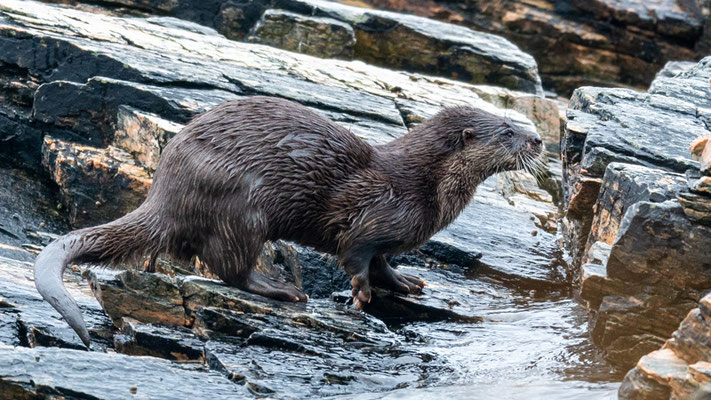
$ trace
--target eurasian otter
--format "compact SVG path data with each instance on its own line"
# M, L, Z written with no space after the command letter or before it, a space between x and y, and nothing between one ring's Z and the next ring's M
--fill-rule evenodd
M66 319L88 348L91 341L79 309L63 285L62 276L67 264L84 262L113 264L166 254L178 259L189 259L196 254L222 281L246 291L284 301L306 301L307 296L294 286L276 282L252 270L265 240L285 239L336 255L351 279L356 306L369 301L371 284L406 293L421 291L424 281L398 272L387 263L386 256L416 248L454 220L471 199L479 183L496 172L521 168L532 163L541 151L541 139L536 133L525 131L507 119L473 107L448 107L406 134L383 145L371 146L343 127L297 103L281 99L257 96L224 103L194 118L165 148L146 200L134 211L108 224L73 231L51 243L38 256L35 263L35 283L40 294Z

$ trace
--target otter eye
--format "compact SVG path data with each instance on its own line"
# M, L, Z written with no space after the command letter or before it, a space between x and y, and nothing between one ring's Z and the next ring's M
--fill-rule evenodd
M475 133L474 129L470 128L465 128L464 130L463 128L462 134L464 141L468 143L469 142L473 141L475 137Z

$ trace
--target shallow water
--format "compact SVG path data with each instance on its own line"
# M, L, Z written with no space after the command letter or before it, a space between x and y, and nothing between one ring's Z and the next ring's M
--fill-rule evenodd
M472 292L469 304L476 308L475 314L484 318L483 322L472 324L444 322L407 324L397 331L407 337L416 337L424 343L418 343L419 350L434 354L451 372L428 388L395 390L384 397L389 399L426 397L481 398L514 398L595 399L614 398L622 375L608 364L589 340L587 311L576 302L567 291L562 293L556 289L548 291L540 287L530 292L511 288L486 276L479 276L469 281ZM376 398L365 396L355 396L352 398Z

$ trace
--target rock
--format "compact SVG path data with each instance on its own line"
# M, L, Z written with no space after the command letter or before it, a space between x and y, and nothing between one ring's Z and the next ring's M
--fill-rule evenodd
M344 20L352 25L356 33L355 58L371 63L394 68L432 73L475 83L495 83L508 88L536 94L542 94L535 60L501 37L482 33L458 26L413 16L360 8L319 0L294 0L292 7L307 10L312 14L329 16ZM417 52L418 58L410 57Z
M462 279L461 272L444 270L431 271L426 269L400 265L397 270L404 273L421 277L426 281L437 282L437 287L428 287L421 295L411 296L402 296L386 290L376 289L373 294L373 298L370 303L365 306L365 311L390 324L400 324L409 322L424 321L432 322L441 321L453 321L473 323L482 321L482 317L476 314L476 308L467 297L467 289L462 288L457 282ZM333 300L340 303L349 303L353 299L349 290L332 295Z
M610 253L607 270L610 277L651 285L662 283L666 287L701 290L711 287L711 265L707 256L697 249L707 248L711 243L711 228L696 224L686 218L679 204L673 201L661 203L640 202L632 206L625 215L617 237Z
M268 1L264 0L239 3L223 0L214 1L208 6L190 9L190 3L185 1L167 3L124 0L111 0L103 4L127 6L143 10L147 9L161 15L172 15L215 28L227 37L240 40L251 33L260 36L280 37L278 46L296 51L305 38L301 36L308 30L313 32L308 39L312 47L331 48L335 50L313 52L303 51L308 54L343 57L351 53L353 58L391 68L430 73L475 83L495 84L528 93L543 94L535 60L501 37L420 17L349 6L318 0L290 0ZM287 29L293 37L294 45L286 45L282 31L287 22L301 27L298 31ZM353 41L355 45L352 53L348 50L344 53L338 50L338 46L353 47ZM324 32L316 34L316 26L328 26ZM268 28L278 23L278 30L267 33ZM267 39L266 44L276 45L275 39ZM420 57L412 58L412 53L418 53ZM282 10L268 9L273 6Z
M465 4L434 0L401 1L397 0L367 0L367 4L380 8L408 12L504 36L535 57L545 87L567 97L579 86L592 85L596 86L627 85L646 87L653 79L655 73L671 60L696 60L708 54L708 19L702 1L663 0L651 3L640 0L614 1L603 0L597 1L578 0L570 2L506 0L491 1L483 0L470 1Z
M687 191L687 184L682 175L674 174L657 169L652 169L630 164L611 163L607 167L595 206L591 228L588 236L586 250L596 243L601 242L611 245L618 236L619 226L629 207L640 201L648 201L659 203L676 198L677 193ZM584 257L582 263L591 262Z
M85 226L92 223L105 222L115 219L115 215L123 215L138 207L144 199L152 181L143 169L135 165L129 154L113 147L103 149L74 144L46 137L43 151L43 163L59 186L63 201L69 212L70 222L76 226Z
M41 398L57 396L80 398L107 398L139 396L149 398L166 398L174 396L196 398L208 398L236 396L248 396L248 391L242 386L237 385L215 372L209 372L199 367L182 366L169 361L150 357L134 357L118 354L110 354L53 348L38 348L32 349L12 347L0 344L0 358L4 367L0 374L0 390L5 394L11 393L10 398ZM87 376L87 371L102 377L101 384ZM166 387L171 391L167 396ZM200 391L195 391L195 387L200 387Z
M89 270L86 275L91 288L106 314L111 318L116 326L123 326L122 318L127 315L140 322L149 323L158 323L168 326L188 326L192 323L186 312L183 298L178 284L180 278L173 278L160 274L142 274L129 270L121 272Z
M711 226L711 198L706 196L702 196L692 193L680 193L677 198L682 207L684 212L689 219L706 226Z
M679 327L661 349L650 353L641 358L636 367L627 374L621 386L619 394L621 399L656 399L663 394L668 398L705 398L711 395L711 368L709 346L710 337L708 332L711 321L711 313L707 306L711 300L711 295L707 295L699 302L699 308L691 310Z
M604 348L608 359L622 368L630 368L639 357L658 347L711 286L708 258L703 249L711 246L710 216L711 204L703 194L703 186L696 162L687 156L687 146L693 139L706 132L710 104L707 97L711 57L693 65L670 65L658 75L646 94L624 89L580 88L572 95L565 134L562 141L564 169L564 205L566 209L564 233L573 257L574 273L581 277L580 296L594 312L591 324L593 340ZM638 376L641 372L633 371L619 393L653 393L656 386ZM611 246L604 256L594 256L593 248L602 244Z
M122 334L114 335L114 346L118 352L130 355L144 355L173 360L188 361L186 360L203 361L205 357L204 342L187 329L172 329L152 324L143 324L130 318L123 318L121 325Z
M72 349L81 349L85 348L74 332L51 306L41 298L35 288L32 276L32 264L0 256L0 296L5 306L0 308L0 342L6 345L35 347L48 346ZM111 324L103 312L99 304L92 295L87 284L83 282L78 274L69 272L66 279L71 282L69 292L76 299L84 317L96 350L101 350L111 346L103 336L111 336Z
M593 339L606 350L608 359L621 366L628 366L643 355L660 346L665 338L676 328L683 317L695 304L693 299L699 299L703 291L711 285L707 257L699 250L711 245L711 230L686 218L679 203L672 200L661 203L640 201L631 206L625 214L609 253L609 258L600 268L586 264L583 268L580 294L596 312L591 325Z
M703 249L711 245L711 230L702 224L702 196L691 194L687 177L680 174L643 166L613 162L608 164L602 182L593 187L600 187L592 213L589 231L585 237L584 255L579 256L581 265L573 272L580 277L579 296L593 312L591 323L591 335L594 341L605 350L606 358L621 368L630 368L641 356L659 348L695 303L711 285L707 259ZM577 198L570 198L576 212L581 211ZM642 381L634 383L642 388L646 385ZM689 209L695 210L696 215L690 215Z
M129 153L136 162L150 172L157 168L159 156L169 140L182 129L182 125L163 119L154 114L141 111L125 105L120 105L117 110L116 127L113 137L113 145Z
M493 177L480 186L474 199L453 224L431 238L439 246L446 246L458 249L460 257L441 260L445 262L459 263L461 259L462 250L468 254L465 266L474 264L489 268L497 273L501 279L534 281L543 282L560 281L561 271L549 268L557 262L551 255L555 253L556 246L553 234L544 230L534 237L530 232L544 228L547 219L554 219L557 211L550 198L544 190L536 189L543 200L530 200L526 205L522 203L511 205L512 197L506 198L502 195L504 183L502 177ZM502 220L515 220L520 222L505 229L498 222ZM528 249L523 254L519 249Z
M348 24L332 18L306 16L282 10L267 9L252 30L248 40L254 42L324 58L332 58L353 59L354 55L355 35L353 28Z
M217 281L192 277L171 278L161 274L152 274L130 271L103 273L92 271L88 276L97 296L116 324L121 324L123 334L115 336L116 349L131 354L153 355L170 359L201 359L204 349L209 365L234 380L247 384L251 390L286 392L280 385L289 384L281 378L265 376L247 365L259 365L260 370L275 368L274 357L291 359L290 364L296 368L298 359L315 363L315 374L326 376L333 371L332 363L359 365L350 372L356 376L386 375L378 370L389 357L402 357L402 350L391 356L387 354L397 341L382 323L356 311L325 300L313 299L304 305L277 302L227 286ZM401 366L407 371L415 371L428 366L437 368L437 361L427 354L412 354L416 358ZM393 385L417 379L417 372L408 372ZM200 338L182 328L169 330L164 326L177 325L191 328ZM382 382L383 388L390 387L388 382ZM380 355L367 355L374 351ZM243 345L235 347L235 341Z
M584 253L585 245L593 217L592 206L597 199L600 188L600 181L608 164L615 162L631 163L678 173L683 173L697 165L688 155L688 143L706 131L704 104L708 103L704 93L708 91L708 80L711 75L711 57L702 61L688 71L671 78L661 78L653 83L648 93L640 93L625 89L579 88L571 99L565 135L562 140L564 169L564 180L563 184L568 232L566 236L573 256L577 262Z

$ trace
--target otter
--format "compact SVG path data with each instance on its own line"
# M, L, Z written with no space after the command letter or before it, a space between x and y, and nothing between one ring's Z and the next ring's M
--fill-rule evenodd
M77 304L68 293L61 278L69 263L97 263L109 266L146 259L154 261L161 253L182 261L197 256L226 283L243 290L281 301L305 302L308 296L292 285L271 280L253 269L264 242L283 239L335 255L351 278L353 301L358 308L371 301L371 284L405 294L421 292L425 282L419 278L403 274L389 265L386 257L417 248L453 221L471 200L479 183L496 172L531 167L543 149L539 134L521 128L508 119L471 106L448 107L403 135L383 145L369 145L345 128L302 105L279 98L256 96L223 103L191 120L165 147L146 199L137 209L112 222L73 231L52 242L36 258L34 272L36 289L66 320L88 348L91 340Z

